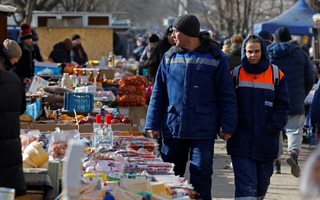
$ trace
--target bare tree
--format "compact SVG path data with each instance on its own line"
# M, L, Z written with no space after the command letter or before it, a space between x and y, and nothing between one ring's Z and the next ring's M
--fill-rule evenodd
M309 6L319 13L320 11L320 1L318 0L306 0L306 1L309 5Z
M14 15L14 19L17 25L19 25L24 22L28 23L30 24L32 20L32 14L33 10L37 10L50 11L60 3L60 0L15 0L10 4L18 8L17 9L16 13L19 15Z

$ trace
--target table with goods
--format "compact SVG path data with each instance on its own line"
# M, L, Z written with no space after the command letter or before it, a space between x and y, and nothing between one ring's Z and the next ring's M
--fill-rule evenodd
M50 191L43 191L42 199L62 199L67 196L77 199L153 199L195 199L197 194L185 178L175 176L173 170L174 165L163 161L160 156L157 141L145 136L144 124L146 115L149 84L146 77L133 74L123 68L98 68L91 66L85 68L68 65L71 69L65 67L60 79L55 82L43 78L43 74L39 74L32 81L41 83L33 85L32 89L27 92L28 103L26 113L20 116L21 126L21 135L23 161L25 173L35 177L43 175L43 182L50 186ZM19 199L36 199L35 195L29 192L26 196ZM75 141L80 142L82 145L73 145ZM67 170L76 163L71 170ZM78 183L78 189L74 190ZM33 184L31 180L29 186Z

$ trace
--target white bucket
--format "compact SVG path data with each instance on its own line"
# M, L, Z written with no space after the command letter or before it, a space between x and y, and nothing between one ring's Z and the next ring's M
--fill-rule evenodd
M14 200L15 198L15 189L9 188L0 187L0 200Z

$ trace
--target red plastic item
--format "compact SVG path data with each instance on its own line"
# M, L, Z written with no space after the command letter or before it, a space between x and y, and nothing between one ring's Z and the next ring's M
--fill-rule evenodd
M111 116L112 115L108 114L105 116L105 120L106 124L111 124Z
M96 114L96 123L101 123L102 121L102 119L101 114Z

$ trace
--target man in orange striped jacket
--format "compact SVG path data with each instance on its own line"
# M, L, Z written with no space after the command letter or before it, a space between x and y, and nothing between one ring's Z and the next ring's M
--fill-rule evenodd
M263 199L267 191L273 171L273 160L277 158L279 146L279 136L280 132L286 124L287 120L287 116L290 106L288 91L284 74L279 70L273 70L274 66L271 66L265 44L260 36L256 35L249 35L244 41L242 45L241 65L238 76L238 83L236 87L238 110L238 125L235 132L228 141L227 146L228 153L231 157L235 176L235 199ZM276 75L274 71L278 72L279 82L275 85L273 76Z

